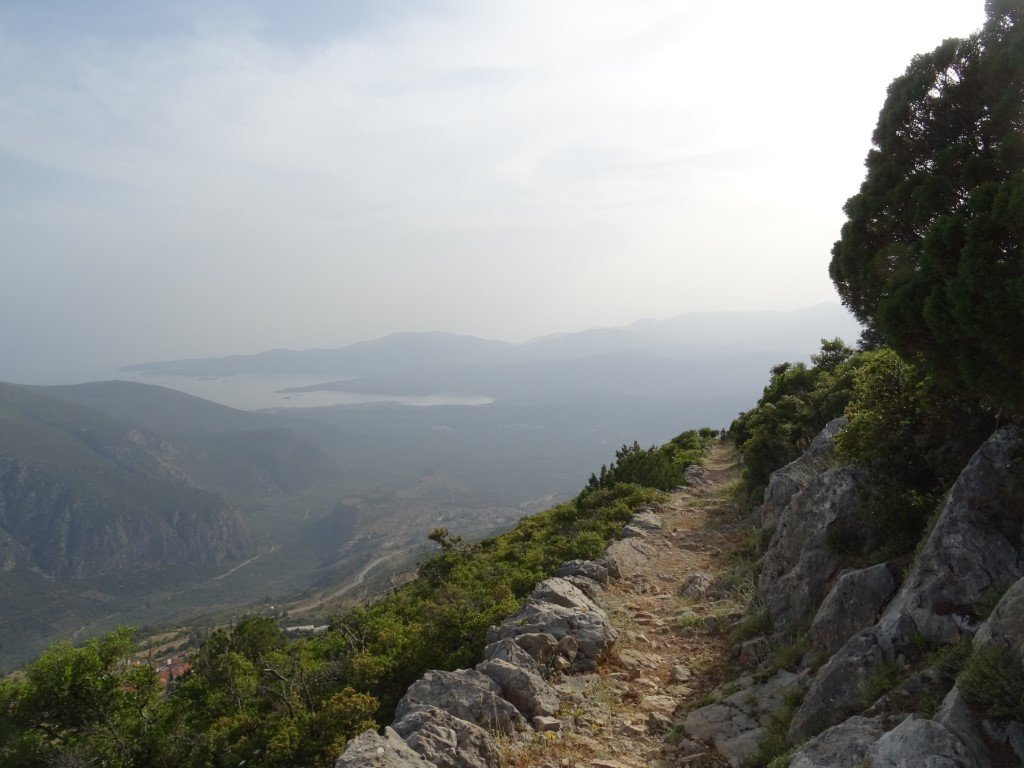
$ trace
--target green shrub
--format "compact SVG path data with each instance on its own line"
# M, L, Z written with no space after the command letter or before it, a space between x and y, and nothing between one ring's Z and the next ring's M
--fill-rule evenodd
M1015 720L1024 722L1024 680L1019 659L1007 648L1000 646L982 646L973 650L957 682L959 688L966 700L983 713L987 718L998 721Z
M683 473L687 466L700 463L715 435L714 429L704 428L700 430L690 430L682 433L660 447L642 448L636 441L631 445L624 445L615 453L616 459L610 466L602 466L599 473L591 475L586 490L598 490L620 483L635 484L669 491L683 482Z
M862 353L860 365L853 376L853 392L845 411L849 423L836 437L837 454L844 461L864 467L872 474L866 499L864 523L858 536L847 537L845 547L877 552L878 557L885 559L912 552L945 492L976 449L995 427L994 415L936 385L933 380L888 348Z
M873 702L896 687L899 683L903 675L903 669L899 663L895 662L884 662L871 672L866 682L865 689L865 694L868 702Z
M744 464L744 482L752 505L760 500L760 490L767 482L770 473L798 457L827 422L841 414L851 394L853 373L860 364L860 358L839 339L823 340L820 353L811 356L811 366L801 363L782 363L772 368L770 380L756 406L738 416L729 428L728 434L742 452Z

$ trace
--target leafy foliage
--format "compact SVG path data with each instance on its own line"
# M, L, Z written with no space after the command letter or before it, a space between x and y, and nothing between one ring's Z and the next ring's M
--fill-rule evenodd
M874 147L866 160L868 171L859 193L846 203L847 221L833 250L830 273L846 305L868 326L867 336L884 341L940 381L1016 415L1024 414L1024 356L1024 195L1024 6L1017 0L987 0L987 22L980 32L968 38L947 40L931 53L915 57L904 74L891 84L873 136Z
M592 474L587 487L593 490L610 487L618 483L628 483L668 490L682 483L685 468L700 461L715 434L709 427L682 433L660 447L643 448L635 441L632 446L624 445L616 452L616 461L609 466L602 466L599 474Z
M738 416L729 431L744 455L744 480L754 502L771 472L798 457L828 420L844 414L849 421L836 438L838 459L867 468L872 476L864 515L854 530L833 531L846 556L872 551L884 557L897 556L912 550L940 498L972 454L997 424L993 414L973 399L950 390L887 347L853 352L838 340L822 342L822 352L812 356L812 365L782 363L773 369L771 379L756 407Z
M860 354L860 365L853 377L853 394L845 410L849 422L835 439L840 458L867 468L872 474L871 493L867 501L866 519L858 532L848 532L848 543L859 539L864 549L884 549L884 555L896 555L913 549L937 503L972 454L995 426L992 415L966 398L941 387L930 377L888 348Z
M1024 721L1024 673L1021 668L1020 662L1010 650L1001 646L984 646L974 649L958 681L958 687L968 701L991 719Z
M773 367L771 378L756 406L749 411L740 414L730 426L729 435L741 450L744 461L744 483L753 496L765 485L771 472L798 457L826 422L842 414L852 392L853 373L862 361L839 338L831 340L822 339L820 352L811 356L811 366L801 363L783 363Z

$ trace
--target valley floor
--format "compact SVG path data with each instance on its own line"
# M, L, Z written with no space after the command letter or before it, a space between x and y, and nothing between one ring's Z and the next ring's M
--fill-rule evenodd
M727 762L715 752L681 738L679 723L685 713L707 702L707 697L729 674L732 643L721 630L737 620L753 590L753 576L743 550L750 550L750 528L737 518L732 493L739 475L738 458L732 445L716 444L705 464L706 482L674 492L659 513L665 535L652 540L657 551L637 574L627 575L607 588L604 605L620 635L611 658L594 673L568 677L556 687L563 697L563 731L531 734L523 741L510 741L505 748L509 765L542 768L629 768L645 766L727 766ZM687 597L684 592L699 572L718 584L730 584L729 597L715 601Z

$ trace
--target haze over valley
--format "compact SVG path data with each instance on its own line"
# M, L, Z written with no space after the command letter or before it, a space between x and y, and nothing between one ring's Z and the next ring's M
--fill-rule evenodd
M58 636L85 637L119 623L150 625L220 621L248 610L278 611L305 605L301 623L363 596L390 573L407 569L429 546L425 535L438 526L472 539L508 527L515 519L574 495L623 443L659 444L686 427L726 425L739 409L756 398L767 369L780 359L805 359L822 333L854 339L858 327L837 304L786 313L699 313L622 327L548 336L521 345L439 333L400 334L341 348L135 364L122 371L129 379L71 385L3 386L0 491L0 579L12 619L1 629L4 665L21 663ZM341 395L343 404L308 403L319 395ZM187 393L202 392L220 403Z

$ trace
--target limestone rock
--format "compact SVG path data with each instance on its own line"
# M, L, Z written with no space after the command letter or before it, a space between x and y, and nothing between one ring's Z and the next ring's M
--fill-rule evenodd
M682 665L674 665L670 671L670 682L675 683L683 683L689 681L691 677L691 673L690 669Z
M783 715L787 708L786 699L804 686L805 677L785 671L781 671L761 685L754 685L748 677L744 682L749 683L746 687L717 703L693 711L683 720L683 728L689 738L712 743L733 767L741 766L753 756L761 739L772 720Z
M703 599L708 596L713 584L713 580L711 576L702 570L694 570L685 576L678 589L678 594L682 597L696 600Z
M529 631L517 632L513 627L521 630L524 626L506 621L501 627L488 629L488 643L491 644L492 633L497 638L498 634L502 632L502 639L507 639L520 647L539 665L543 667L547 666L559 653L558 647L559 639L547 632L535 632Z
M435 707L426 707L410 713L394 724L394 730L405 739L408 746L432 765L442 768L489 768L503 764L501 752L494 738L485 730L477 725L461 719Z
M637 511L631 519L628 525L640 530L643 536L649 536L658 535L663 532L663 523L660 517L654 512L653 508L646 507Z
M888 566L883 563L864 569L851 571L841 575L818 609L809 631L809 638L817 648L830 654L834 653L856 632L875 623L882 607L896 589L896 582Z
M946 696L933 718L937 722L956 736L974 761L980 765L984 765L989 762L987 740L980 730L968 704L958 689L954 687ZM1024 762L1024 753L1018 757Z
M550 716L543 716L539 715L533 717L531 722L535 731L539 733L548 731L557 732L562 730L562 722L557 718Z
M762 529L774 530L784 509L789 503L794 494L805 488L816 475L829 467L834 450L834 437L846 423L845 417L840 417L828 423L825 427L812 441L810 445L801 456L771 474L760 510Z
M843 714L863 710L870 702L866 700L867 680L882 663L894 661L896 652L892 644L873 627L856 634L820 669L803 701L791 721L789 732L790 740L796 742L802 741L841 719Z
M557 692L537 674L502 660L488 660L477 665L476 669L494 681L500 688L502 696L511 703L526 717L554 715L559 710L560 702Z
M644 712L655 712L670 716L674 711L677 703L673 697L664 695L650 695L643 697L640 703L640 710Z
M791 628L811 619L828 592L831 580L839 568L840 560L827 543L831 531L855 527L860 514L862 492L867 475L855 466L825 471L815 477L804 490L797 492L783 510L774 534L764 556L758 586L759 595L764 602L776 630Z
M975 609L990 592L1002 593L1024 575L1023 540L1024 515L1009 500L1024 468L1024 437L1015 427L1005 427L996 431L977 451L952 487L933 529L899 592L887 608L880 625L890 630L899 616L907 616L912 620L913 630L930 642L954 642L977 627Z
M555 576L564 577L580 576L593 580L600 584L607 584L609 580L609 575L607 567L596 561L584 560L573 560L565 563L556 570Z
M506 638L487 645L484 650L484 656L486 660L500 660L539 675L542 674L542 667L533 656L524 649L522 645L514 640ZM551 638L553 645L555 638Z
M604 593L602 588L599 583L592 579L581 576L563 576L562 578L585 594L588 598L596 603L603 599Z
M789 764L789 768L862 768L869 748L881 737L885 730L879 718L869 719L855 716L823 732L800 748L793 756Z
M566 579L558 577L552 577L539 582L535 587L531 595L536 602L545 602L584 612L601 610L589 597Z
M616 573L615 578L628 578L636 575L644 571L653 552L651 545L638 536L613 542L606 550L600 562L608 568L610 573Z
M1019 656L1024 655L1024 577L1015 582L1002 596L983 626L978 631L974 639L975 647L981 646L998 645L1008 648Z
M990 594L1007 591L1024 573L1024 516L1008 499L1014 498L1014 488L1024 469L1024 437L1015 426L998 429L977 451L949 491L937 521L900 589L888 604L877 624L850 638L820 670L790 727L790 738L804 738L835 722L844 713L855 712L866 706L866 682L876 668L922 640L932 643L950 643L977 631L976 609Z
M492 627L488 630L487 641L491 643L504 638L516 639L536 659L542 664L547 664L550 658L544 660L539 648L534 650L524 644L524 635L545 634L553 638L555 650L559 641L566 636L574 637L578 647L578 656L571 662L576 670L586 670L605 656L619 634L610 623L605 612L590 601L576 589L572 588L576 595L585 599L592 607L589 611L529 598L520 611L497 627Z
M907 768L911 766L922 768L984 768L973 760L960 740L942 725L932 720L915 719L912 715L891 731L883 735L868 751L867 761L870 768Z
M475 670L434 671L426 673L409 687L396 708L396 720L401 720L412 712L432 706L445 711L458 718L478 725L490 731L506 734L525 729L527 724L514 705L502 698L500 687L490 678Z
M386 727L384 737L369 729L347 743L345 750L335 763L335 768L433 768L433 763L427 761L409 747L393 729Z
M689 465L684 469L683 476L684 483L688 485L703 485L708 483L709 479L707 471L698 465Z

